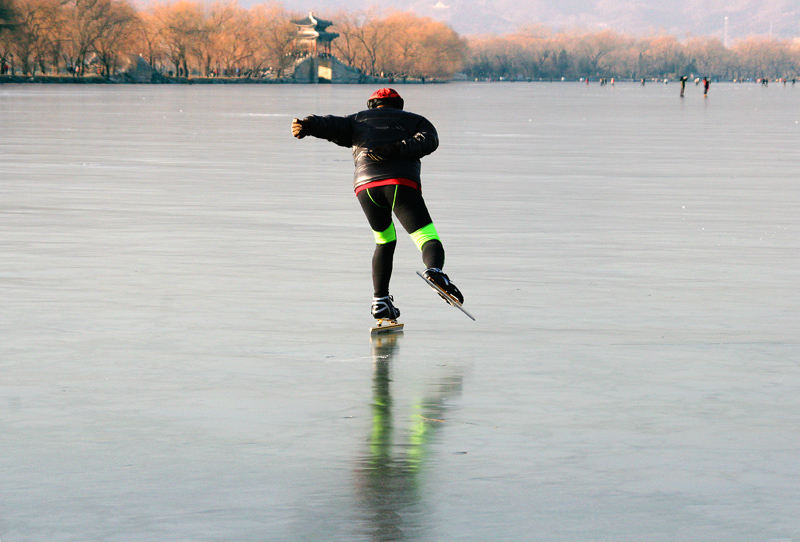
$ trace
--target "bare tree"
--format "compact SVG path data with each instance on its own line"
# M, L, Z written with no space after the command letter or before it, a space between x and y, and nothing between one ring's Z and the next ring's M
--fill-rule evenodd
M545 66L554 57L556 53L552 43L550 30L540 25L530 25L521 28L518 32L509 36L520 46L519 57L516 63L519 67L521 76L530 79L540 78L545 71Z
M229 1L225 3L216 2L209 7L200 27L200 34L192 47L203 75L208 76L219 71L222 52L226 39L236 38L231 35L237 15L237 11L242 10L234 3Z
M155 67L159 66L166 57L164 43L163 31L151 9L139 14L139 24L135 27L134 45L140 54L145 58L149 65Z
M236 4L227 4L223 10L224 14L220 19L219 26L219 34L215 44L217 48L218 66L229 76L241 75L243 64L249 63L254 53L253 45L254 37L250 31L250 13ZM216 17L212 11L212 20Z
M685 52L691 63L693 63L698 73L704 75L727 76L731 62L731 54L729 50L725 48L721 40L717 38L703 37L696 37L689 40L685 47Z
M84 74L86 69L88 56L93 53L97 54L104 73L108 76L110 67L119 52L111 52L116 44L121 44L125 35L132 27L137 15L135 10L127 0L68 0L67 9L68 15L66 25L71 35L76 65L80 74Z
M381 71L378 66L385 67L388 56L386 46L393 38L392 29L371 12L366 12L357 37L364 48L365 58L365 71L372 75L381 75Z
M520 45L507 37L502 36L470 41L470 50L467 70L471 76L486 78L514 78L519 75L520 69L518 63L522 54Z
M800 41L795 40L789 47L789 52L788 50L789 57L788 61L789 65L787 72L787 77L796 78L800 73Z
M266 68L272 70L276 77L281 77L294 60L290 55L296 27L291 23L292 15L276 4L268 5L260 4L250 9L251 25L251 32L253 36L253 46L254 50L252 62L254 71L259 72Z
M661 35L644 41L646 45L643 52L646 64L646 70L650 73L656 74L660 77L673 77L683 72L686 63L684 57L683 48L673 36L665 35Z
M429 20L425 35L422 41L421 53L415 70L411 74L420 77L429 77L446 79L451 77L462 68L466 55L466 41L448 26L442 23Z
M340 36L332 42L332 49L338 58L347 64L354 66L362 66L363 48L359 39L358 40L359 15L342 11L336 13L332 19L334 23L333 28Z
M788 66L790 57L788 48L783 42L759 37L754 37L738 41L733 46L733 51L737 58L740 78L758 78L784 76L789 70Z
M176 75L183 73L187 78L189 74L188 59L190 54L194 51L196 42L204 38L204 14L200 5L194 1L182 0L172 4L159 5L154 8L154 16L157 21L158 32L162 37L165 54L175 68Z
M586 34L577 40L577 50L581 52L585 63L586 75L592 76L609 71L603 64L604 59L612 52L623 46L624 38L618 33L612 30L605 30L597 33Z
M14 26L8 31L14 53L19 62L23 74L34 74L37 66L42 74L46 73L48 64L56 56L61 30L59 23L61 6L58 0L21 0L16 7L16 18Z
M102 67L103 76L109 77L114 74L123 56L129 56L134 34L134 28L139 22L138 15L133 6L125 0L111 0L102 18L97 25L98 29L97 34L91 45L91 51L95 53Z

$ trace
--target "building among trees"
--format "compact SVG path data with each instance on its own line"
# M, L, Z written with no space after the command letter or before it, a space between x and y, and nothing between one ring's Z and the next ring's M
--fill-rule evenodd
M304 54L314 56L320 55L325 56L331 54L331 44L332 40L338 37L339 33L329 32L326 29L334 23L332 22L314 17L311 11L304 19L294 20L290 21L297 26L297 32L295 40L295 51L300 54Z
M295 54L301 57L294 68L294 81L301 83L358 83L364 80L362 74L356 69L343 63L333 56L331 49L332 41L340 35L326 29L335 23L314 17L313 13L309 12L308 16L302 19L291 21L297 28L293 46Z
M610 79L639 81L643 79L676 80L682 76L728 80L800 79L800 38L779 40L760 35L734 41L729 46L719 37L694 36L683 40L666 34L631 36L610 29L558 31L538 25L526 26L511 34L463 38L444 23L409 12L340 11L328 22L311 14L299 20L276 3L262 3L246 8L234 2L212 2L200 0L158 1L141 10L130 0L0 0L0 83L11 81L16 75L77 78L86 74L108 80L120 75L144 82L149 78L142 62L150 66L158 80L179 80L219 78L308 83L340 83L410 81L448 81L458 74L477 80L587 80Z

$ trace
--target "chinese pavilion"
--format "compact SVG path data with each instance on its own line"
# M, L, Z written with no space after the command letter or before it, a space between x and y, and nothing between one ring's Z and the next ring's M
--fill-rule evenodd
M309 12L308 16L299 20L290 21L297 26L297 33L295 39L295 51L298 53L305 53L314 56L331 54L331 42L340 34L326 31L326 28L332 25L332 22L314 17L313 13Z

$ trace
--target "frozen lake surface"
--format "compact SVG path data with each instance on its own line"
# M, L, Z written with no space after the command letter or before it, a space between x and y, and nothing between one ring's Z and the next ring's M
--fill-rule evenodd
M0 474L0 540L31 541L586 541L800 541L800 87L713 84L707 99L692 85L681 101L677 85L485 84L397 86L409 109L427 116L439 129L442 147L422 162L425 196L447 251L447 271L464 293L476 323L443 304L414 274L422 262L410 239L400 235L392 291L407 328L404 335L380 342L369 339L371 233L351 189L350 151L323 141L290 138L290 119L309 114L346 114L363 108L373 88L364 86L0 86Z

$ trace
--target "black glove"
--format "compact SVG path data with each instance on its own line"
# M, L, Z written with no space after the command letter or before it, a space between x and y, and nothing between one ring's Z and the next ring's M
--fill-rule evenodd
M300 140L308 134L308 128L306 119L299 120L295 118L292 122L292 135Z
M402 142L398 142L392 144L380 146L376 148L366 152L367 157L376 162L390 160L399 156L402 148Z

